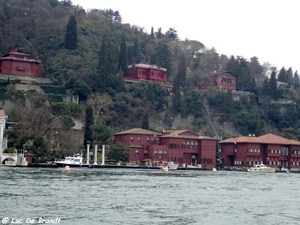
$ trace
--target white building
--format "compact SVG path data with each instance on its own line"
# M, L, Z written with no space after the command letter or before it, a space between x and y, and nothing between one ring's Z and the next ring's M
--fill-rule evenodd
M6 121L6 117L7 118L5 114L4 110L0 109L0 155L1 165L2 163L3 151L6 147L7 142L4 139L4 133Z

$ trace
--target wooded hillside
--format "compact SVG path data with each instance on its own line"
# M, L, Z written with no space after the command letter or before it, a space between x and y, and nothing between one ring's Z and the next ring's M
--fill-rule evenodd
M73 5L71 1L45 0L0 0L0 54L4 55L13 49L30 54L31 58L42 61L41 76L49 78L53 81L50 86L44 88L46 95L41 95L34 92L25 94L15 89L15 82L7 81L1 83L1 99L16 102L18 106L9 116L9 121L27 121L26 126L18 127L19 131L12 135L11 142L27 137L48 136L44 143L49 147L49 141L53 136L53 130L63 130L66 135L74 124L74 118L84 122L85 142L96 140L104 143L106 135L96 130L107 131L102 127L92 127L87 125L104 125L110 133L134 127L141 127L157 131L163 128L190 129L205 135L213 136L208 126L203 110L204 106L207 107L220 136L227 137L234 135L262 134L270 132L282 135L287 138L300 139L298 130L300 123L299 74L291 68L271 68L268 63L261 64L257 55L248 60L240 56L227 56L217 52L217 49L209 49L199 40L180 40L175 27L163 32L160 27L152 28L150 34L135 25L122 23L122 12L98 9L88 11ZM173 93L169 93L158 84L145 82L126 86L123 77L128 65L142 62L158 65L168 70L168 79L174 85ZM214 71L230 71L237 75L237 91L248 91L252 93L250 102L243 98L234 102L231 91L221 92L214 88L204 92L199 86L200 79ZM66 94L79 95L79 105L64 102L62 97ZM40 124L38 129L28 122L33 115L37 115L30 123L34 123L39 119ZM279 88L277 81L288 83L288 88ZM63 118L63 122L58 124L56 118ZM41 102L48 102L47 109ZM28 109L28 114L23 113L24 108Z

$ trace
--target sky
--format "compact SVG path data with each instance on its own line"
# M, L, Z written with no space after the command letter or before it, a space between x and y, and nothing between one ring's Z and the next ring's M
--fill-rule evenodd
M156 32L161 27L163 34L170 28L174 28L177 32L179 39L184 40L186 39L199 41L209 49L213 47L220 55L224 54L228 56L241 56L246 59L256 56L261 64L268 62L279 71L283 66L286 70L292 66L293 72L297 70L300 74L300 59L299 55L300 51L300 13L299 0L187 0L183 1L175 0L152 0L148 1L134 0L72 0L74 5L78 5L87 10L92 9L111 9L115 11L119 11L122 17L122 22L144 28L146 32L150 33L152 26Z

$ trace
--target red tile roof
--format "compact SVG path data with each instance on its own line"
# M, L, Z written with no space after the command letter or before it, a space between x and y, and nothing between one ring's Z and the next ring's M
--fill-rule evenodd
M133 128L128 130L127 130L116 133L114 134L116 135L131 134L149 135L160 135L160 133L155 132L140 128Z
M229 138L221 141L218 143L260 143L264 142L258 137L246 136L242 136L241 137L233 138Z
M253 143L272 144L277 144L296 145L300 145L300 142L296 140L292 140L288 139L270 133L257 137L249 136L245 136L234 138L229 138L221 141L218 143L233 143L231 142L240 143Z
M185 129L186 130L163 130L161 138L169 137L176 138L194 139L216 139L206 136L202 136L195 133L189 130ZM185 133L185 132L189 133L188 135L183 133Z
M128 68L130 68L134 67L139 68L150 69L154 69L158 70L167 71L166 69L155 65L151 65L142 63L137 63L139 64L129 65Z

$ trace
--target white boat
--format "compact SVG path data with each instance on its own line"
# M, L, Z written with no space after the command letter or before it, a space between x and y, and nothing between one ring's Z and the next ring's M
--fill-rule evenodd
M58 168L59 167L65 168L67 165L70 168L88 168L89 166L89 164L84 164L83 161L83 157L81 155L77 154L76 155L67 157L64 160L56 161L55 162Z
M160 168L164 170L164 171L173 170L177 170L178 166L178 164L173 162L174 161L170 161L165 163L160 167Z
M275 172L275 168L269 167L261 163L261 164L254 165L253 167L247 169L248 172L262 172L269 173L273 173Z

